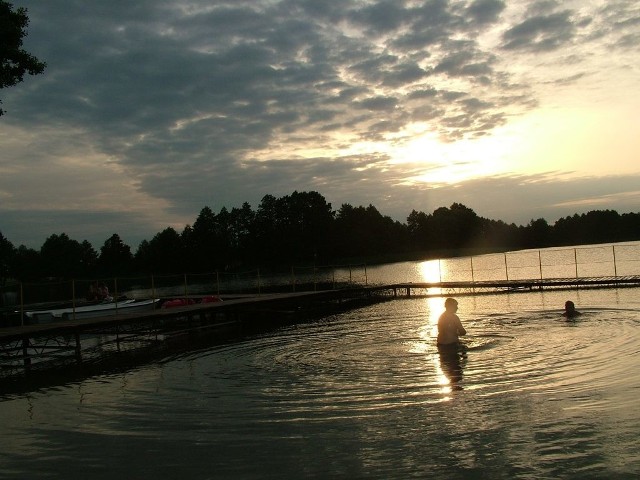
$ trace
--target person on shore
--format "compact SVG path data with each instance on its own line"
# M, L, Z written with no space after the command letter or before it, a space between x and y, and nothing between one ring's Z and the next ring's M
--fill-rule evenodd
M107 286L104 282L100 282L98 286L98 299L102 302L110 302L114 299L109 295L109 290Z
M565 304L565 309L563 313L561 314L564 316L568 319L574 318L580 315L581 315L581 313L575 309L575 305L573 301L566 301Z
M467 333L456 313L458 309L458 302L453 298L447 298L445 301L445 312L442 313L438 321L438 330L437 343L438 347L445 346L458 346L459 342L459 336L463 336Z
M86 298L89 302L94 302L98 300L98 289L97 282L92 282L89 286L88 292Z

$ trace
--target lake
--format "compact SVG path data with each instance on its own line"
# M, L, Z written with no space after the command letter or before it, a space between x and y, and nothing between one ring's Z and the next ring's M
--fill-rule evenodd
M591 478L626 479L640 475L640 410L637 406L640 389L640 290L636 288L545 291L459 297L459 315L468 332L465 354L441 357L435 346L434 328L445 301L440 297L397 299L310 321L269 329L220 344L167 356L131 368L11 394L0 394L0 478L187 478L191 479L338 478L493 478ZM386 266L396 274L431 271L419 262ZM564 301L573 300L583 315L568 323L560 314ZM383 266L367 269L371 278L382 275Z

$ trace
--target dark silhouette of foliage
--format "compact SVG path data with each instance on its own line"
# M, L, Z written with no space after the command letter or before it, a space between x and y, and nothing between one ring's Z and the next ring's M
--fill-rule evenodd
M640 238L640 213L626 213L621 215L620 220L620 229L619 227L620 241L631 241Z
M169 227L155 235L151 241L143 241L138 248L134 257L138 271L151 274L156 273L167 273L180 272L185 264L183 252L184 248L181 236L173 228Z
M336 212L319 192L294 192L281 198L265 194L255 212L246 201L240 208L221 208L217 215L208 206L202 209L192 226L186 225L181 234L169 226L149 240L141 241L134 257L116 233L104 242L99 257L88 241L80 243L63 234L49 236L39 252L22 246L16 248L0 233L0 276L24 280L48 277L68 278L73 277L122 276L133 272L148 273L195 273L260 267L288 267L292 265L331 264L442 257L555 246L631 241L640 239L640 213L619 214L612 210L597 211L561 218L552 226L543 218L533 220L523 226L482 218L467 206L455 202L449 207L439 207L430 214L412 209L404 224L381 214L373 205L356 207L344 203Z
M431 233L430 238L432 247L440 251L445 250L458 251L471 245L476 237L477 233L480 229L480 219L474 211L463 205L458 203L453 203L450 208L443 207L436 209L428 221L428 226Z
M377 257L387 255L392 252L401 252L406 250L408 234L405 227L387 216L383 216L373 205L354 207L349 204L343 204L337 213L336 220L334 241L336 245L334 255L351 259L364 259L368 257Z
M130 247L123 242L118 234L114 233L110 238L106 240L104 244L100 249L100 256L98 262L99 273L104 276L114 276L127 274L131 271L133 256Z
M96 253L87 241L81 243L75 240L70 239L67 234L62 233L59 235L52 235L46 239L40 250L40 260L42 271L46 277L60 278L61 277L82 277L88 275L95 264L97 257Z
M546 247L551 245L551 238L552 230L545 219L540 218L536 220L531 220L527 227L528 232L522 247L528 248L541 247Z
M224 262L220 250L221 242L220 238L221 234L221 229L218 223L218 219L214 212L208 207L204 207L201 211L192 227L183 231L183 239L184 245L188 253L188 261L198 272L205 271L214 271Z
M32 75L41 74L47 65L40 61L34 56L22 49L23 39L27 34L26 29L29 22L26 8L13 9L13 4L0 0L0 89L13 86L22 81L26 73ZM5 113L0 107L0 116Z
M11 270L12 266L15 256L15 249L12 243L2 235L0 231L0 285L2 285L9 274Z
M228 264L230 266L241 265L249 263L250 258L250 249L252 245L252 230L255 220L255 214L248 203L244 202L240 208L233 207L230 214L231 236L230 240L231 244L231 258Z
M13 261L10 265L9 275L20 281L36 280L45 276L43 272L40 253L34 249L21 245L15 250L13 257Z

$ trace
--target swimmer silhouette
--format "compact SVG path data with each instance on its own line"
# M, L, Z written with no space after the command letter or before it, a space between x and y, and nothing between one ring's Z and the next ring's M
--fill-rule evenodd
M438 333L437 342L438 346L445 345L454 345L459 343L459 336L466 336L466 331L462 325L460 319L456 313L458 309L458 302L452 298L447 298L445 301L445 312L442 313L438 321Z
M575 305L574 302L570 301L566 301L565 304L565 309L563 313L561 314L564 316L568 319L572 319L580 315L581 315L581 313L575 309Z
M458 309L458 302L452 298L445 299L445 312L442 313L438 321L438 330L437 345L440 356L440 363L443 372L453 386L462 380L462 362L466 357L466 347L459 342L459 336L463 336L467 333L456 313ZM458 389L462 387L457 386Z

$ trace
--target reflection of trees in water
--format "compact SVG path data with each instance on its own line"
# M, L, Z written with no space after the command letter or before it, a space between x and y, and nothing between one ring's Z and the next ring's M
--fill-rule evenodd
M463 368L467 361L466 348L462 345L455 345L451 346L438 346L441 370L447 378L452 388L457 389L463 389L458 383L463 379Z

